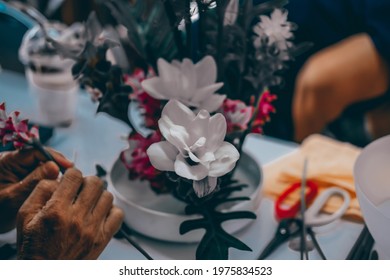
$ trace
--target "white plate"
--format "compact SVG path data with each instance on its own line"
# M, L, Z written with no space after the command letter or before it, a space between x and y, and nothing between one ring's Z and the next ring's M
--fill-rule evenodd
M114 196L114 203L125 211L125 223L134 230L142 234L152 238L166 241L179 242L199 242L204 233L203 229L195 230L183 235L179 234L179 229L180 225L183 221L200 217L195 215L189 216L184 213L185 204L179 201L169 194L158 195L150 189L148 182L132 181L128 180L128 173L122 162L118 159L114 164L108 177L108 187ZM243 152L234 178L249 185L236 195L251 197L250 201L240 202L230 206L226 211L231 210L239 211L246 210L255 212L259 206L260 202L260 188L262 180L262 175L259 163ZM228 221L222 225L228 232L233 233L246 226L253 220L247 219Z

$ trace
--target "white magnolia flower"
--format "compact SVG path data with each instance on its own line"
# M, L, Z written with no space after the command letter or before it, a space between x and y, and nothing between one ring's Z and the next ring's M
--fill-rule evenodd
M231 144L224 141L227 127L225 117L219 113L211 117L207 110L202 110L196 115L187 107L176 100L170 100L163 110L161 119L159 121L159 127L162 134L166 140L158 143L152 144L147 151L150 161L155 168L162 171L173 171L181 177L193 180L193 184L194 190L198 197L202 197L211 193L215 188L217 184L217 178L222 176L233 170L236 163L239 158L239 154L236 148Z
M276 9L272 12L271 17L260 15L260 22L254 27L254 31L258 36L254 43L256 47L261 47L262 38L267 37L268 39L268 43L271 45L275 43L280 50L286 50L290 44L288 40L292 38L293 34L291 31L291 23L287 21L288 11L284 12L280 9Z
M174 60L171 64L163 59L158 59L158 68L159 76L148 79L142 82L142 86L147 93L156 99L165 100L176 99L189 107L194 107L198 110L204 109L211 113L220 108L226 96L214 93L223 86L223 83L215 83L217 79L217 67L214 60L211 56L207 56L195 65L190 59L185 59L181 62Z

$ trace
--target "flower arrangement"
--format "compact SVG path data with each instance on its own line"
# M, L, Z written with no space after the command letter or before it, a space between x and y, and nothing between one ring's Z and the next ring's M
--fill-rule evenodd
M16 148L24 146L26 144L32 144L35 139L39 139L39 135L37 127L32 127L29 131L28 124L28 120L19 120L19 112L15 111L7 115L5 103L0 103L0 138L2 141L2 145L4 146L8 143L12 143Z
M102 36L102 27L93 13L84 26L84 43L75 45L58 42L47 33L47 41L66 57L74 59L73 75L91 94L94 100L99 101L98 112L104 112L128 124L132 130L128 137L129 147L119 156L129 171L129 178L149 181L152 189L158 193L168 193L185 202L187 214L199 214L202 218L185 221L178 230L183 234L195 229L204 228L205 232L196 252L197 259L228 259L228 249L251 250L248 246L224 230L221 224L226 221L237 219L255 219L256 215L250 211L221 212L218 207L223 203L248 200L248 197L232 196L246 186L234 180L233 175L242 151L245 138L250 132L261 133L264 125L275 110L272 103L277 97L269 92L269 88L281 84L280 73L295 56L306 49L307 44L295 46L292 42L295 25L287 21L287 11L281 9L287 1L273 0L254 7L251 0L184 0L135 1L112 0L101 2L109 7L117 24L127 29L127 35L121 43L137 62L136 68L124 69L112 63L107 57L107 50L120 44ZM142 115L142 126L137 125L132 116L135 110Z
M29 129L29 121L26 119L20 119L20 111L14 111L7 115L5 103L0 103L0 144L4 146L8 144L12 145L16 149L21 149L27 147L31 147L38 150L44 157L51 161L56 162L52 155L44 148L40 141L39 131L37 126L33 126ZM60 171L64 173L65 170L59 165Z

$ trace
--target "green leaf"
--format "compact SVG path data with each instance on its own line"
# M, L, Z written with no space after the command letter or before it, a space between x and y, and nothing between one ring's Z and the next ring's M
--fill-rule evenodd
M105 96L100 100L97 112L103 112L108 114L113 117L122 121L129 125L131 125L127 112L128 112L128 108L130 101L128 97L129 94L125 92L124 93L112 92L110 91L103 95Z
M199 244L196 253L196 259L205 260L224 260L228 259L228 254L229 248L233 248L244 251L253 251L248 246L238 239L224 231L220 226L215 226L214 230L208 230L202 239Z
M199 214L202 218L184 221L180 227L180 234L185 234L191 231L201 229L205 229L205 233L197 248L196 257L198 259L228 259L229 248L234 248L240 250L250 251L251 249L245 244L224 230L222 224L227 221L243 219L256 219L256 215L252 212L248 211L233 211L229 212L225 210L217 210L217 208L220 204L251 200L247 197L231 197L232 194L243 189L247 185L239 184L237 181L225 178L221 178L223 184L220 190L207 199L196 199L186 207L185 211L187 215Z
M178 56L178 43L175 39L175 32L172 26L163 1L153 1L152 5L150 1L136 1L133 5L130 1L118 0L104 1L118 22L127 28L128 32L129 42L134 50L150 65L155 66L158 58L163 58L170 61Z

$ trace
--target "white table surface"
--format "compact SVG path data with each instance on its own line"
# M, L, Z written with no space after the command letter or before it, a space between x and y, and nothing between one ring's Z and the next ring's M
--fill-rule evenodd
M100 164L106 168L110 167L127 144L121 137L128 134L129 128L120 122L104 114L95 115L97 105L91 102L89 97L86 93L80 92L78 101L77 116L71 126L67 128L57 128L54 135L48 145L58 150L71 159L77 154L76 166L86 175L93 175L95 171L95 163ZM252 248L253 252L246 252L230 249L230 259L255 259L273 236L277 226L273 212L273 202L264 197L257 212L257 219L248 226L238 232L235 236ZM362 225L345 221L338 221L324 227L316 229L318 241L328 259L344 259L353 245L362 229ZM33 101L28 93L27 83L23 75L4 71L0 76L0 102L5 101L7 105L7 110L20 110L23 116L32 120L36 120L37 114L34 110ZM296 144L283 141L263 136L251 135L247 138L244 148L248 153L255 157L264 165L285 155L297 148ZM136 235L136 239L150 255L156 259L193 259L195 255L196 245L163 242ZM101 255L99 259L143 259L143 257L125 241L113 239ZM269 259L299 259L299 252L293 251L285 244L271 255ZM15 231L4 235L0 235L0 241L9 241L15 238ZM315 250L309 254L310 259L321 259Z

